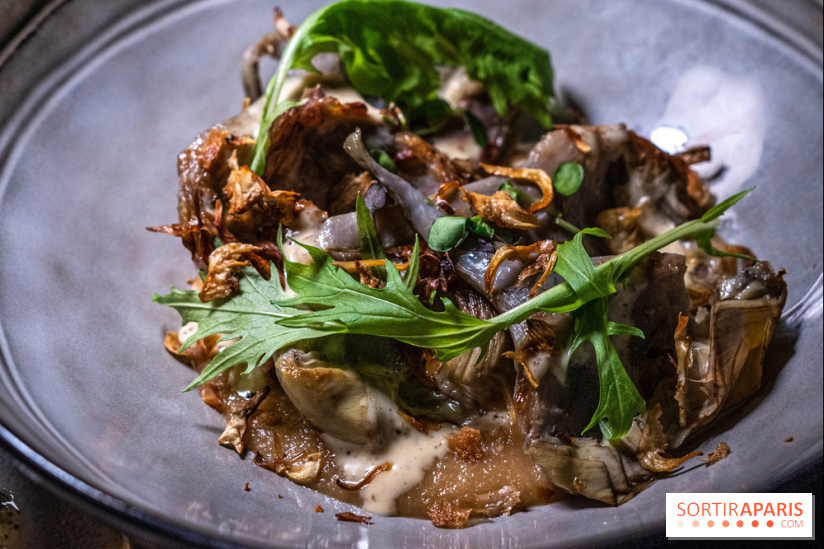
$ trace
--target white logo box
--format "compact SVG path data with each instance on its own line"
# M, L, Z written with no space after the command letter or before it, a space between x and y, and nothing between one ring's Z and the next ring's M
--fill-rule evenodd
M814 539L814 501L811 493L666 493L666 536L673 539L686 538L690 539L697 538L711 539L720 538L777 538Z

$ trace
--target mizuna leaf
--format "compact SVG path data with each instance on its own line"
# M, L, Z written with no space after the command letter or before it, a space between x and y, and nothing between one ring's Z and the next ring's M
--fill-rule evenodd
M239 289L231 298L202 303L196 291L183 291L173 288L168 295L155 295L153 301L174 308L181 315L182 323L197 322L199 326L196 332L183 343L180 353L197 341L212 335L223 334L221 341L238 340L219 353L208 366L185 390L194 388L234 366L246 363L246 373L270 358L282 347L301 340L323 337L326 333L317 329L306 327L287 327L279 325L277 321L303 313L298 309L276 305L277 301L285 299L286 295L275 276L270 282L265 280L253 269L245 267L239 280Z
M607 301L604 297L590 302L583 306L574 313L574 324L573 341L570 347L572 351L585 342L591 343L595 351L598 368L600 391L598 406L584 432L599 424L602 434L608 439L616 439L625 435L629 430L636 415L644 412L646 404L629 377L616 351L609 338L610 332L618 326L622 326L621 331L628 332L621 335L636 335L637 329L607 322L606 317Z

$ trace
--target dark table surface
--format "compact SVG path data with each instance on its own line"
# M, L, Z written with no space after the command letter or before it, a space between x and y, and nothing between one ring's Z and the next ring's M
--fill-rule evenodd
M105 549L138 548L148 549L152 547L127 538L123 533L86 509L63 499L37 479L0 444L0 549L59 549L64 548ZM23 38L29 22L53 9L55 2L48 0L0 0L0 65L13 48L15 42ZM781 18L789 25L804 32L820 47L822 40L822 20L809 20L807 13L821 14L820 7L816 10L803 9L805 4L821 6L821 0L790 0L778 2L767 0L753 0L754 4ZM822 463L820 459L811 466L765 491L813 493L816 501L821 502L822 486ZM611 544L611 547L641 548L658 547L664 542L675 547L686 542L667 542L663 531L647 533ZM758 542L728 542L723 542L725 548ZM713 546L713 542L701 542L702 546ZM781 541L774 541L770 546L780 546ZM13 497L12 503L6 499L7 494Z

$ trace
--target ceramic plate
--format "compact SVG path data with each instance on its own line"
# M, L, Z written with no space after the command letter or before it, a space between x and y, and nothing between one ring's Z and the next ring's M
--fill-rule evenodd
M748 243L758 255L787 270L789 296L783 321L768 354L765 385L747 411L713 430L701 450L712 449L722 439L732 447L732 456L715 466L691 469L656 485L617 509L572 502L539 508L458 531L439 530L424 520L379 517L368 528L335 521L334 512L357 510L295 485L217 445L223 421L193 393L180 394L193 375L163 350L163 334L178 327L178 315L151 302L152 293L184 282L193 272L187 253L176 239L146 232L144 227L176 221L176 155L203 129L238 112L243 99L238 68L243 50L271 27L272 0L241 2L222 1L50 2L29 27L30 35L1 50L0 76L0 435L37 474L133 528L212 545L351 547L539 547L606 540L662 526L664 494L669 491L745 491L760 489L817 459L822 452L822 49L784 21L746 2L579 0L485 2L462 0L449 3L479 12L551 50L561 96L579 104L594 123L624 122L644 136L662 127L678 129L694 144L712 144L714 157L710 170L725 169L712 190L722 196L756 184L757 189L721 229L730 241ZM321 5L320 1L279 1L288 19L297 23ZM822 4L810 2L801 7L820 22ZM327 513L313 513L319 503Z

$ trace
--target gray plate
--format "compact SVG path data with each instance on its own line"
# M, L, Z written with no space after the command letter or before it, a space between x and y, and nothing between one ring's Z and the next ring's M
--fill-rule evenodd
M135 525L203 543L239 542L251 545L498 547L564 545L612 538L661 526L666 491L744 491L762 488L818 458L822 452L822 48L751 3L690 1L569 1L452 2L483 13L551 49L562 93L582 105L596 124L622 121L646 136L661 125L681 129L695 142L710 142L725 173L714 188L721 196L753 184L759 187L724 225L723 234L788 271L789 298L786 314L769 355L766 385L748 411L714 430L702 450L725 440L734 449L730 458L710 468L700 467L659 483L618 509L570 502L536 509L457 531L438 530L423 520L377 518L369 528L336 522L332 513L354 509L292 484L245 461L216 444L222 420L194 394L180 394L192 375L162 350L163 333L178 326L177 315L150 302L151 295L193 275L187 254L175 239L146 232L142 228L176 220L175 156L204 128L237 112L242 101L237 64L245 47L270 28L271 2L164 1L136 7L125 1L50 3L31 36L0 50L0 404L1 437L37 471L57 485ZM290 20L299 22L322 2L280 2ZM820 3L799 3L802 18L822 20ZM319 503L327 513L311 511Z

